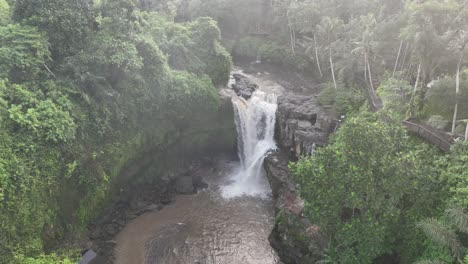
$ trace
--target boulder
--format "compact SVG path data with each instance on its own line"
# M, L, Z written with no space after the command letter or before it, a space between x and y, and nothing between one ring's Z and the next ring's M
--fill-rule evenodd
M248 99L250 99L253 93L258 87L258 85L254 83L245 76L241 74L233 74L234 80L235 78L235 83L231 85L234 91L235 91L237 95L242 97L247 100Z
M175 189L176 193L181 194L193 194L195 190L194 191L194 186L192 177L190 176L180 176L182 177L178 177L175 182Z
M316 146L323 146L327 141L329 133L333 130L334 123L317 101L314 96L299 95L290 93L286 93L278 97L277 124L277 139L278 143L282 149L290 152L294 158L300 157L298 156L311 154Z

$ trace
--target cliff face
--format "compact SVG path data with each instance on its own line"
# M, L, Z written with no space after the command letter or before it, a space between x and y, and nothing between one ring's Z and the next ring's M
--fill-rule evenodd
M282 261L286 264L294 264L299 263L303 264L314 263L322 258L324 250L327 244L327 238L321 233L319 228L311 224L307 219L302 216L302 212L304 203L297 192L294 184L290 178L288 167L289 160L287 154L281 151L272 154L265 159L264 166L268 179L270 183L275 201L276 218L275 222L275 226L270 235L269 239L272 246L278 253Z
M280 150L270 155L265 159L264 166L272 191L275 200L276 216L275 226L269 238L271 244L277 251L284 263L304 263L314 263L322 258L324 250L327 244L327 237L321 233L319 227L315 226L302 216L302 212L304 203L297 191L294 183L291 179L288 169L288 164L291 159L296 159L303 155L310 155L316 146L323 146L327 141L329 134L333 132L336 126L321 108L314 97L288 93L278 97L278 108L277 112L276 137Z
M277 141L281 149L290 153L293 158L297 158L303 154L307 155L311 154L315 146L323 146L327 141L328 135L334 130L335 126L331 119L319 105L316 99L312 96L307 96L288 93L278 97L277 124L276 134L277 136Z

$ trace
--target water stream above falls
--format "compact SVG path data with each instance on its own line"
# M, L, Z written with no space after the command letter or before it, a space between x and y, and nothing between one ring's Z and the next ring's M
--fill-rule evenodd
M234 95L232 100L235 111L236 126L238 133L239 162L221 158L213 162L210 166L203 169L204 179L210 187L194 195L179 195L173 204L164 207L161 211L147 213L130 222L116 238L117 244L114 251L115 264L133 264L137 263L154 264L188 264L192 263L209 264L273 264L280 263L276 252L271 248L268 239L274 224L274 208L269 185L263 171L263 159L269 150L276 148L274 137L276 102L276 95L281 87L266 76L249 76L259 85L260 90L253 93L249 101Z

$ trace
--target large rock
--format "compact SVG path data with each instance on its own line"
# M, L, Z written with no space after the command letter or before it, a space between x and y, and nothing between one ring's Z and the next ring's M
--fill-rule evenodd
M304 203L298 194L288 172L288 156L284 153L280 152L276 152L266 158L264 164L268 179L270 183L275 201L276 217L275 227L269 237L270 243L280 256L282 261L286 264L293 264L300 263L302 264L315 263L323 257L324 250L328 242L326 236L321 233L320 228L311 224L302 216L302 212Z
M237 74L233 74L234 80L235 78L235 83L231 85L234 91L235 91L237 95L249 100L253 93L258 87L258 85L249 80L245 75L239 74L235 73Z
M277 139L279 144L282 149L291 153L296 158L304 154L311 154L316 146L323 146L327 141L328 136L334 129L334 123L332 120L319 105L317 101L313 96L309 96L287 93L280 96L278 99L277 122Z
M177 178L175 182L175 189L178 194L192 194L196 191L195 190L192 177L190 176L184 176Z
M280 147L280 151L273 153L265 159L264 166L272 191L275 202L276 216L275 226L269 238L271 244L277 251L284 263L289 264L301 263L305 264L314 263L323 258L324 251L328 243L327 238L321 231L319 227L312 224L303 216L303 210L304 202L297 192L296 187L289 174L288 165L290 159L296 159L303 155L311 154L316 146L322 146L326 144L329 134L335 130L335 124L332 120L319 105L315 97L287 93L278 97L278 103L276 129L276 139Z

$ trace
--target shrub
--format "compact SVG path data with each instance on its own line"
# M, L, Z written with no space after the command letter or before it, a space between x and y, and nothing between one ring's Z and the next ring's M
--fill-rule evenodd
M253 37L249 36L250 37L246 37L239 40L234 47L233 53L237 56L242 57L246 57L252 59L256 59L259 53L259 49L265 42L266 41L262 39L257 37Z
M409 106L410 98L411 100L412 87L406 80L402 80L395 78L388 78L382 82L378 88L377 92L379 96L382 100L385 108L387 110L397 118L402 120Z
M350 87L346 87L339 83L338 82L338 87L337 91L332 83L328 83L321 86L324 87L318 96L319 103L326 108L333 108L339 113L348 113L355 110L359 108L365 100L365 96L361 90Z
M426 124L435 128L442 130L446 128L449 122L450 121L443 119L445 118L439 115L432 115L426 122Z
M428 115L438 115L443 116L447 120L452 120L453 116L454 106L456 101L455 90L455 79L452 77L447 77L436 82L428 91L425 98L426 102L425 106L425 110ZM460 84L460 92L458 100L459 104L458 119L468 119L468 105L462 102L468 102L468 79L461 79Z
M15 264L72 264L76 263L76 260L73 260L67 257L62 257L58 256L55 254L45 255L43 254L37 257L28 257L21 254L16 254L15 257Z
M329 83L322 85L322 89L318 96L319 103L324 107L327 108L331 108L334 106L336 95L337 97L337 91L333 85L333 83Z
M433 163L435 152L425 145L414 145L398 122L384 121L376 114L363 113L348 119L328 145L317 150L313 156L305 157L290 165L291 176L298 185L301 196L305 201L304 214L330 238L329 247L327 253L331 263L373 263L376 257L389 252L397 252L402 258L402 263L412 263L421 245L415 225L414 219L430 216L438 212L434 208L441 205L445 185Z
M14 123L36 135L50 142L65 142L73 139L75 135L76 125L71 115L71 103L67 97L57 90L51 90L47 97L40 91L34 92L27 90L26 86L14 84L8 87L7 98L11 103L8 108L9 117ZM51 89L56 89L55 84L50 82L45 85L49 85Z
M6 26L0 26L0 77L9 77L10 81L18 82L27 79L33 79L43 66L49 55L48 44L45 37L33 27L11 24Z
M7 1L5 0L0 0L0 25L2 25L7 24L10 18L10 9Z

